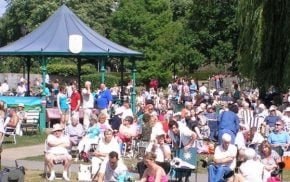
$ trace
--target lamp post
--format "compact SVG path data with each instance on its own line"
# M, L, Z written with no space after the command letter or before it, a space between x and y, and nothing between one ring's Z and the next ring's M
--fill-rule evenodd
M42 96L41 104L40 121L40 131L44 131L44 130L46 126L46 95L45 90L46 86L46 82L47 66L48 61L46 57L41 57L39 61L40 61L41 66L42 80L42 92L41 96Z

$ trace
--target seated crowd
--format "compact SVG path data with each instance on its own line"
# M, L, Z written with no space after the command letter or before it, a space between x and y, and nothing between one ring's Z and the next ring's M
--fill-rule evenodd
M198 154L207 156L203 162L208 164L208 182L231 181L266 181L273 176L276 171L280 169L284 153L289 150L290 108L288 102L279 109L273 105L269 109L258 99L259 93L255 90L240 91L236 83L229 89L225 91L212 89L208 89L205 84L201 85L198 90L194 80L178 79L169 84L167 95L163 91L153 87L148 90L144 89L137 94L137 114L134 116L129 101L124 101L121 107L113 103L115 88L108 89L105 84L100 84L100 90L93 96L90 82L85 82L85 88L79 94L74 83L70 86L72 95L68 96L68 88L61 87L57 97L57 104L62 116L60 124L55 124L47 140L47 149L45 159L51 174L49 180L55 180L54 165L56 161L62 161L64 166L63 179L68 180L68 169L72 160L69 151L73 146L77 148L80 159L92 163L91 178L95 181L120 181L128 176L129 168L124 165L124 157L141 157L142 161L137 162L137 170L139 174L140 181L156 181L166 182L170 177L175 175L179 181L190 181L191 169L182 169L182 173L177 175L171 162L178 150L189 151L196 147ZM15 126L15 118L21 118L16 113L21 110L21 105L16 112L12 110L8 117L0 116L5 126ZM78 112L81 106L84 110L83 124L80 119ZM126 90L130 96L130 89ZM70 112L71 116L67 117Z

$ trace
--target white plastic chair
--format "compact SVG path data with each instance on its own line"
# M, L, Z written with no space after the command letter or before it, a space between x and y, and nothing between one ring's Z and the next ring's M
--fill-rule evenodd
M47 180L49 177L49 176L48 173L49 175L47 160L46 162L45 157L44 160L44 175ZM48 148L48 144L46 139L45 141L44 152L44 158L46 154L47 154ZM59 161L54 161L55 166L59 165L63 165L63 160ZM59 179L62 180L62 175L57 175L57 172L56 175L55 179ZM70 166L68 169L68 176L70 179L71 175Z

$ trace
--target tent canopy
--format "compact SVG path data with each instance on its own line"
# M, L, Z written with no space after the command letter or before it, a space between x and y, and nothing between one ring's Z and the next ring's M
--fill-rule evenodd
M62 5L58 10L36 29L22 38L4 47L0 48L0 56L46 56L53 57L57 56L74 57L103 56L113 56L120 57L124 56L141 57L142 53L132 50L117 44L109 40L93 30L80 20L66 5ZM76 54L71 53L69 49L69 35L82 35L82 49L80 53Z

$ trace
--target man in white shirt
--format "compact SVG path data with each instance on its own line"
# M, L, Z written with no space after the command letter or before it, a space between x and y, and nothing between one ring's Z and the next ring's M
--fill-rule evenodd
M98 182L110 182L125 181L121 179L125 179L127 170L127 167L123 164L122 160L119 160L119 154L116 152L113 151L109 153L109 160L106 160L108 161L102 163L98 176Z
M211 182L218 182L223 181L224 177L224 175L229 173L235 169L236 163L237 147L230 143L231 141L231 137L229 134L225 133L222 137L222 144L216 147L213 160L214 164L209 165L208 168L208 181Z
M70 141L68 137L63 134L63 129L61 125L56 123L53 127L52 133L47 137L46 144L47 145L45 157L46 162L49 170L50 170L50 174L49 181L53 181L55 177L54 164L58 161L63 161L64 169L63 174L63 178L65 181L69 181L69 179L67 175L67 171L71 163L72 158L70 154L68 153L68 149L70 146Z
M84 112L83 121L84 127L86 130L89 126L90 122L89 120L92 112L92 110L94 107L94 98L91 91L91 82L87 81L85 83L85 87L82 91L83 106Z
M246 161L242 163L239 169L239 170L241 174L244 179L243 181L246 182L262 182L263 180L263 174L264 166L259 160L255 160L256 154L255 150L250 148L248 148L247 150L246 148L245 155Z
M104 133L104 138L101 139L95 152L94 151L94 156L92 159L92 174L94 175L98 172L99 168L103 161L107 158L109 153L113 151L118 153L119 155L120 153L120 148L118 143L116 139L113 138L113 132L111 129L107 129Z

